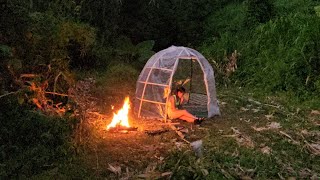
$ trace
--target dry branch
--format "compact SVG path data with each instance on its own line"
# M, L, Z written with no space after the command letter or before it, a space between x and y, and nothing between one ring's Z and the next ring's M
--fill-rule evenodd
M87 112L87 113L95 115L99 117L109 117L109 116L102 114L101 114L97 112Z
M320 141L319 141L316 143L312 143L310 144L305 138L301 132L300 135L303 139L305 144L305 146L312 154L320 156ZM304 132L307 133L308 135L308 132Z
M67 96L74 97L71 95L63 94L59 93L51 92L45 92L45 94L49 94L62 96L69 97Z
M14 91L16 92L12 92L5 94L1 95L0 98L13 94L17 93L18 92L20 91Z
M234 134L232 135L223 135L223 137L231 137L235 138L238 144L241 145L252 148L255 146L254 143L249 136L242 134L240 131L233 127L230 128L233 130Z
M320 144L312 143L313 144L308 143L306 140L304 141L308 149L312 154L320 156Z
M168 124L170 128L176 132L176 135L177 133L179 137L184 141L189 144L191 143L185 139L183 134L179 131L178 130L174 125L170 124Z
M273 129L277 129L281 128L281 127L280 123L276 122L271 122L271 123L266 126L268 127L259 127L259 128L254 126L250 126L256 131L261 131Z
M289 138L293 143L294 144L295 144L299 145L300 143L292 138L291 136L286 133L282 131L278 131L281 132L279 133Z
M145 130L145 133L152 136L159 135L163 133L165 133L169 131L168 129L161 129L159 130Z

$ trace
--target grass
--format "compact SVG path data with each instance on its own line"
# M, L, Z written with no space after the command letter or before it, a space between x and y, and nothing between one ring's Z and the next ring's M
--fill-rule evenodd
M76 146L71 158L56 162L54 166L48 167L33 174L29 168L27 177L34 179L44 179L49 178L64 179L73 178L84 179L88 178L101 179L226 179L286 179L293 177L300 179L312 179L320 176L320 156L309 147L315 144L319 144L320 137L319 128L319 115L310 113L313 109L304 107L300 104L289 103L285 96L274 95L270 96L248 89L233 87L224 88L218 87L218 98L221 110L221 116L208 119L200 127L184 122L179 121L181 126L188 130L184 137L191 142L201 139L203 142L202 157L197 157L191 147L179 138L179 136L166 125L159 121L151 119L139 119L133 116L130 117L131 126L138 127L138 131L125 134L106 132L105 128L112 118L112 111L101 112L104 115L87 114L83 127L82 142ZM153 136L147 134L144 130L157 130L167 128L168 132ZM279 123L278 127L258 131L253 128L268 128L273 123ZM98 105L97 109L103 109L111 105ZM4 166L14 168L14 164L5 163ZM20 170L19 174L23 174L23 169ZM42 159L37 156L36 160ZM102 98L97 96L97 100Z
M126 134L110 133L104 130L105 125L111 120L111 114L93 123L90 128L93 129L88 137L84 155L82 160L89 171L93 173L96 178L118 179L122 178L137 179L257 179L286 179L292 177L303 179L312 179L320 176L320 157L311 151L308 145L319 143L319 125L318 116L310 114L311 109L304 109L296 104L284 105L285 97L257 95L248 89L230 88L219 89L218 97L222 114L221 116L212 118L205 122L199 127L180 121L180 126L183 126L190 131L184 135L188 141L203 140L203 157L197 157L188 144L183 141L172 131L154 136L147 135L143 130L169 128L157 120L145 120L131 117L132 126L138 127L138 131ZM280 123L280 128L257 131L252 127L267 127L272 123Z
M251 178L268 179L288 177L310 178L313 176L319 177L319 165L320 157L309 152L304 141L311 142L319 141L319 133L317 137L302 137L301 131L304 130L320 129L312 119L309 114L311 110L301 113L293 112L287 107L281 107L277 108L261 100L252 101L253 94L245 91L237 91L237 97L229 96L225 94L233 94L234 89L223 90L224 94L219 99L227 104L221 107L223 115L216 121L209 122L217 128L210 128L209 137L207 137L208 154L209 158L205 158L205 161L212 160L212 163L219 163L219 167L224 167L219 171L227 178L231 177L237 179L246 176L250 176ZM226 140L223 136L227 134L234 134L230 127L235 127L241 132L241 136L250 138L254 146L246 146L246 143L241 143L241 137L232 138ZM253 126L260 127L270 124L272 122L277 122L281 124L281 129L268 130L257 132L252 128ZM261 152L262 147L270 147L270 154ZM291 139L281 133L281 131L293 138ZM277 105L280 102L272 102ZM238 143L233 142L238 139ZM213 143L212 139L216 140ZM300 144L295 144L295 141Z

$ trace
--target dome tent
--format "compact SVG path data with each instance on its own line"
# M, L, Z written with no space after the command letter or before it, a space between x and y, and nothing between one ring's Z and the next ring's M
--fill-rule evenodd
M215 115L220 115L220 112L217 101L214 74L212 67L204 57L204 56L192 48L172 46L155 54L148 60L140 74L136 84L136 89L134 105L134 110L138 117L153 118L165 118L166 110L167 96L165 95L167 91L173 89L180 82L182 82L181 78L185 78L185 82L189 83L184 85L187 90L189 96L187 99L187 103L183 106L192 113L199 116L200 111L204 117L212 117Z

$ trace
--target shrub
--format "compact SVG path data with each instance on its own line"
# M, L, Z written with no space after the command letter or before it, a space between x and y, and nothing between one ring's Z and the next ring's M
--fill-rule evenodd
M244 28L243 26L246 15L246 10L245 3L239 3L233 2L217 11L210 16L206 21L206 25L205 32L206 39L200 47L200 51L208 60L212 64L215 71L215 77L217 85L226 85L231 81L229 81L232 76L227 76L226 71L226 67L233 53L238 52L244 41L242 40L246 38L248 32Z
M237 30L224 21L217 24L216 28L218 32L222 32L218 36L210 37L201 47L203 53L215 67L224 67L227 62L228 57L236 50L240 55L238 59L238 68L234 76L228 78L233 80L242 86L246 86L259 88L266 92L275 92L280 91L289 92L303 100L319 92L319 27L320 19L316 15L315 11L316 9L310 0L305 4L300 0L296 0L287 5L293 8L290 12L285 12L282 8L286 7L285 0L274 1L274 7L277 13L274 18L253 28L252 30L243 31ZM229 22L236 22L238 25L240 17L233 16L229 17L228 5L222 12L216 14L221 14L227 17ZM216 68L216 76L219 84L225 84L225 74L221 73L219 68ZM239 16L245 15L240 13ZM241 6L238 6L239 10Z
M320 19L315 16L305 15L297 13L289 16L276 19L258 27L251 38L244 47L242 53L243 57L239 66L238 77L244 80L242 85L254 85L270 91L293 91L300 95L302 95L307 92L318 91L316 83L319 79L319 46L320 34L319 29L320 23Z
M70 141L71 143L72 124L70 120L58 117L48 117L38 112L31 110L25 106L21 106L17 103L16 98L10 98L6 97L1 99L0 104L1 111L0 114L0 153L0 178L14 178L29 177L48 169L51 169L57 166L62 162L71 158L70 153L72 149Z
M229 5L215 11L206 19L205 24L204 36L211 41L213 37L216 36L220 37L222 34L227 33L234 33L241 32L243 29L243 25L246 15L246 8L244 4L242 2L241 4L237 3L233 3Z

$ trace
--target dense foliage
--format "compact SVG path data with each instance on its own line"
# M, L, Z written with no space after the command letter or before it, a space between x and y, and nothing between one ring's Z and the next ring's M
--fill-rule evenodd
M293 14L289 16L276 19L258 27L253 34L252 39L248 41L246 45L247 49L243 49L243 59L241 62L241 68L238 76L244 79L247 84L256 85L269 91L291 91L301 95L305 92L312 92L319 93L319 82L320 53L319 49L320 33L319 29L320 23L320 19L319 17L300 14Z
M66 162L73 159L73 149L71 141L72 127L75 121L69 119L54 117L50 117L46 116L40 112L35 111L25 106L19 106L17 100L13 98L5 98L0 101L1 112L0 110L0 150L1 154L0 159L1 164L0 169L0 177L7 179L26 178L42 172L44 170L55 168L57 166L62 162Z
M211 37L204 41L201 49L210 60L217 70L218 83L226 84L224 71L222 69L228 64L231 55L236 49L239 54L237 64L238 69L231 78L234 82L242 86L258 89L267 93L283 92L287 92L301 100L312 99L315 94L319 92L319 27L320 18L316 13L315 1L303 1L297 0L288 2L283 0L277 1L249 1L242 3L233 3L212 14L208 19L207 32ZM220 33L214 35L212 29ZM258 5L260 8L253 8ZM316 102L314 105L319 106Z

